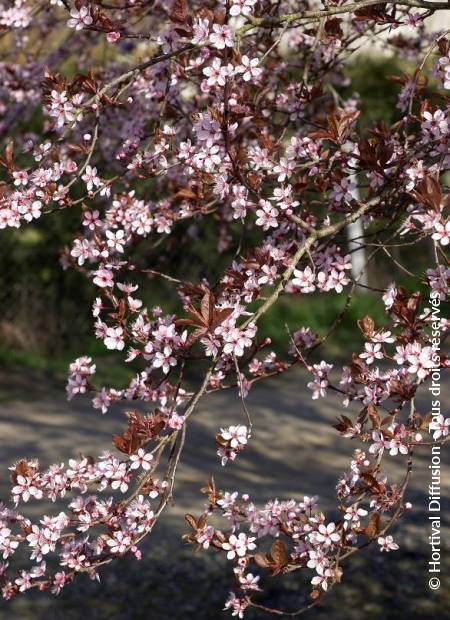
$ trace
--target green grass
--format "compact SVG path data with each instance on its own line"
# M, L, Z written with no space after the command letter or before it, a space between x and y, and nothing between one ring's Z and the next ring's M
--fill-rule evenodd
M297 296L289 295L282 297L260 321L259 337L271 337L274 350L286 349L289 341L286 325L291 333L304 326L310 328L320 336L325 334L344 307L347 299L347 292L342 294L308 295ZM355 321L367 314L371 315L378 326L386 322L386 318L381 300L377 297L370 293L359 293L354 295L352 301L341 322L333 334L323 346L327 354L336 357L348 357L353 351L361 348L363 339Z
M23 370L28 369L58 379L65 379L71 362L76 358L85 355L91 356L97 367L95 378L97 385L124 388L136 372L136 366L131 364L125 364L121 356L107 351L101 342L93 339L82 343L78 349L53 356L48 356L28 351L18 351L0 344L0 368L6 369Z

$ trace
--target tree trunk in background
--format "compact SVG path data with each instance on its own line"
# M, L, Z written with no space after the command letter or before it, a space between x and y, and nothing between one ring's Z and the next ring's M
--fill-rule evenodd
M361 237L364 233L363 225L361 219L360 219L355 222L348 225L347 230L347 236L349 240L349 250L351 251L352 273L353 278L358 280L359 283L365 286L368 286L368 274L364 270L366 263L366 253L365 248L360 246ZM351 240L357 238L359 239L354 241Z

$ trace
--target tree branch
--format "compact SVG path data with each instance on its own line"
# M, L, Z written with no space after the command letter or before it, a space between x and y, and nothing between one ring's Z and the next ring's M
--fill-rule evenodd
M251 23L243 26L238 32L241 35L257 27L268 28L278 27L286 24L290 25L299 20L306 19L319 19L334 15L349 13L368 7L380 4L380 0L362 0L353 4L331 7L323 10L307 11L301 11L289 14L272 17L251 18ZM450 4L447 2L433 2L418 0L400 0L397 2L391 2L389 4L414 8L420 8L429 10L433 12L437 10L450 10Z

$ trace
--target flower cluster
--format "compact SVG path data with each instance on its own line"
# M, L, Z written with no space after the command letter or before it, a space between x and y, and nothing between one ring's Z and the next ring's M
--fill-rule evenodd
M250 435L247 426L243 425L231 426L220 431L216 436L216 441L218 448L217 453L221 460L222 465L226 464L228 460L234 460L240 451L242 451L247 444Z
M136 544L152 527L154 520L149 498L155 499L165 490L164 483L149 479L145 487L141 487L141 494L132 496L124 501L110 496L98 496L107 490L123 494L127 492L137 469L152 473L153 455L140 449L127 460L120 460L110 452L105 452L96 461L90 457L70 459L68 465L56 464L45 470L40 470L38 462L21 460L11 468L13 484L12 494L16 507L20 504L47 498L53 501L73 493L73 497L67 502L67 511L53 516L45 516L37 523L5 505L0 505L0 550L4 560L11 558L21 546L29 546L30 560L38 564L29 570L22 570L17 578L8 582L4 573L3 594L6 599L35 586L44 589L49 588L56 593L78 573L86 572L95 578L97 570L108 554L121 555L130 552L140 557ZM54 572L43 559L50 554L57 555L62 571ZM98 535L98 528L103 528L104 534Z

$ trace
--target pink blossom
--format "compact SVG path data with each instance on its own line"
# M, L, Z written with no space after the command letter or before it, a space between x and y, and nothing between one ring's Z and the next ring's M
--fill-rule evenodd
M377 541L380 546L380 551L383 551L388 552L392 550L398 550L400 546L393 541L393 537L389 535L385 537L383 536L378 537Z
M193 27L193 32L192 43L196 45L205 45L208 41L210 30L209 19L200 19L195 21Z
M430 432L433 431L433 438L435 441L441 438L441 437L445 437L449 435L450 431L450 418L443 419L445 417L441 414L437 416L434 416L432 421L430 422L429 427Z
M131 536L121 531L113 532L112 537L107 540L108 547L109 546L112 553L122 555L127 551L131 544Z
M89 10L86 6L82 6L79 10L73 8L70 12L70 18L67 23L70 28L74 28L76 30L82 30L86 26L92 25L93 21L92 17L90 14Z
M336 543L340 540L341 536L336 530L336 525L332 522L327 525L323 524L319 524L318 532L314 533L313 540L318 543L322 543L325 547L329 547Z
M241 15L248 16L252 14L254 5L256 4L257 0L232 0L232 4L230 10L230 15L235 16Z
M242 73L243 81L254 81L258 79L263 73L263 69L258 66L260 61L256 58L249 58L248 56L244 55L241 60L241 64L237 68L237 72Z
M254 543L255 537L248 537L245 533L241 533L237 536L233 534L229 537L228 541L222 544L222 548L227 551L227 559L232 560L238 557L244 557L247 553L247 551L252 551L257 547Z
M114 283L113 279L113 275L110 269L100 268L94 272L94 276L95 276L93 280L96 285L102 288L108 288L112 287Z
M107 348L111 350L117 349L118 350L122 350L125 345L123 327L111 327L106 329L106 338L104 339L104 343Z
M100 179L97 174L97 167L92 167L89 165L87 165L84 173L81 178L85 181L86 185L88 191L93 191L94 187L98 187L101 183Z
M146 453L144 449L140 447L136 454L131 455L130 459L131 463L131 469L136 469L140 467L144 470L147 471L151 469L153 459L153 455L150 453Z
M220 59L214 58L211 65L203 69L203 73L207 78L207 84L212 87L217 86L225 86L226 80L230 73L230 69L228 65L222 65Z
M227 47L233 47L234 43L234 34L230 27L225 25L213 24L212 28L212 32L209 38L211 44L217 49L221 50Z

